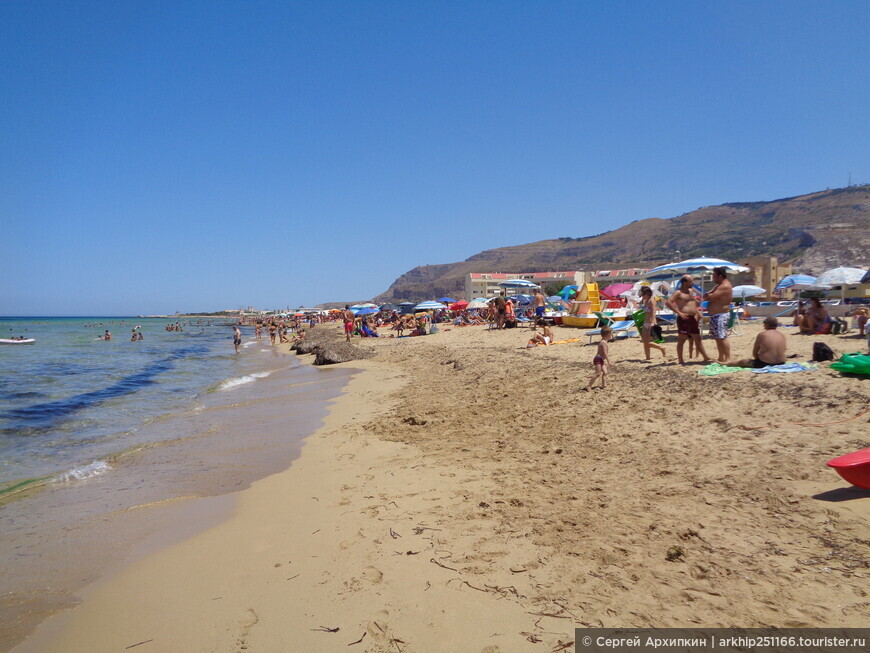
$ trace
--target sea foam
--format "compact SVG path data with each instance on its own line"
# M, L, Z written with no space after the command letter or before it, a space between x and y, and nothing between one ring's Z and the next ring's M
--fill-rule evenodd
M226 390L252 382L258 379L268 377L272 372L270 371L263 371L254 373L240 377L228 379L220 384L217 389L220 390Z
M68 482L85 480L99 476L111 470L111 466L107 462L98 460L86 465L73 468L60 474L56 478L57 482Z

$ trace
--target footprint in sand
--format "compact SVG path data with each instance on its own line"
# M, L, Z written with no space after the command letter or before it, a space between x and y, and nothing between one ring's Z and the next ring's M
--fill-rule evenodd
M363 569L361 573L362 578L374 584L380 584L383 580L383 573L379 570L374 567L370 566Z
M372 638L377 641L383 641L387 638L388 626L389 612L385 610L380 610L374 614L367 627L367 631Z

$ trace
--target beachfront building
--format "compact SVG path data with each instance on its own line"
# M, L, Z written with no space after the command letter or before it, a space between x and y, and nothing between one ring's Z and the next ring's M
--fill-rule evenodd
M739 283L743 283L760 287L766 290L765 295L753 298L757 300L769 300L774 298L774 289L780 279L793 273L791 263L779 263L776 257L766 256L758 256L739 260L739 264L750 268L750 273L742 273Z
M598 284L600 289L616 283L624 283L633 284L643 279L645 274L649 268L644 268L626 267L628 268L605 270L598 270L592 273L591 280Z
M477 297L492 297L499 291L504 289L498 283L513 279L524 279L538 285L543 289L547 286L556 284L569 285L579 285L584 283L586 273L582 271L558 271L556 272L526 272L504 273L468 273L465 280L465 295L468 300ZM512 295L523 291L519 289L507 288L507 295Z

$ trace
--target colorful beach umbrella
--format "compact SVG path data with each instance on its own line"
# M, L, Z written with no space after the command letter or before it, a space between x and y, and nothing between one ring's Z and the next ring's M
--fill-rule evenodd
M453 299L448 297L443 297L436 300L439 302L444 304L448 304L448 305L456 302L457 301Z
M379 309L376 307L368 307L366 308L358 309L355 313L355 315L360 316L375 314L379 312Z
M463 301L457 301L450 305L450 310L455 311L460 311L465 309L469 304L469 302Z
M623 283L615 283L601 289L601 293L607 297L614 299L618 298L623 293L632 289L633 284Z

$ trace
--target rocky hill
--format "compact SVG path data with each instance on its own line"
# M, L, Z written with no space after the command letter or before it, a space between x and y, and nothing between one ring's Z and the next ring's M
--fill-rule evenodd
M830 190L772 201L731 203L703 208L670 219L652 218L640 220L599 235L576 238L569 237L483 251L461 262L416 267L399 277L386 292L373 299L377 302L428 299L445 295L454 296L463 292L465 276L470 272L522 272L605 269L621 266L654 266L672 261L677 250L684 257L713 256L736 261L752 256L773 255L783 262L792 261L797 271L814 274L839 265L866 266L870 260L870 185Z

